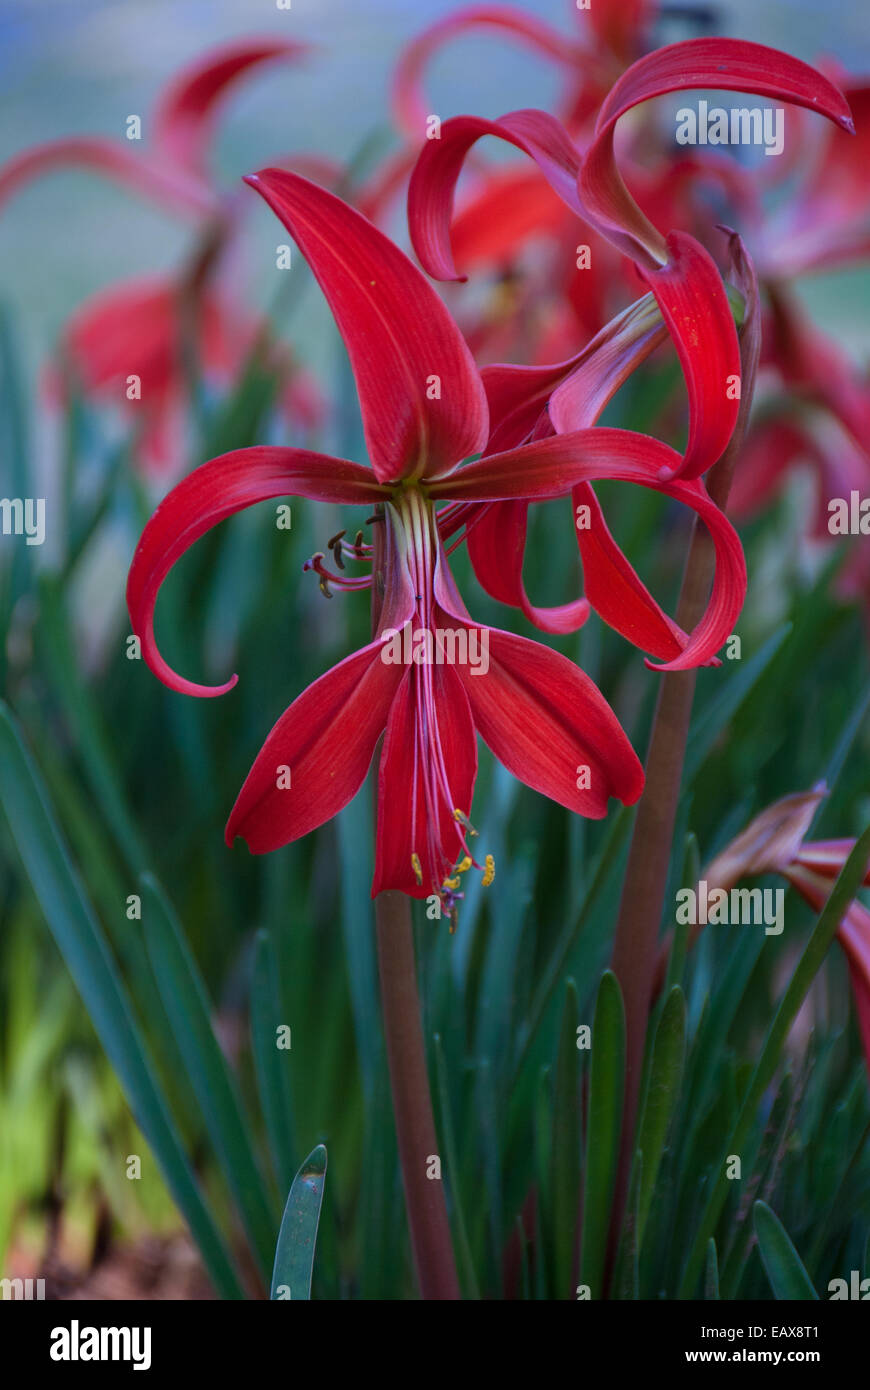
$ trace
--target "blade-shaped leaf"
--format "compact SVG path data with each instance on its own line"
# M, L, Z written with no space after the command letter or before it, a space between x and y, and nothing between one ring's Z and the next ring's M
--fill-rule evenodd
M54 939L68 967L121 1084L137 1122L150 1145L179 1208L188 1223L218 1292L227 1299L244 1296L225 1244L201 1196L163 1096L158 1087L147 1050L134 1019L132 1006L102 931L67 854L38 773L8 709L0 703L0 798L15 842Z
M818 1295L801 1260L780 1220L766 1203L760 1200L754 1204L753 1215L760 1255L777 1300L818 1300Z
M235 1081L216 1038L211 1020L212 1008L199 971L174 912L159 885L149 873L142 876L143 896L143 927L151 965L171 1028L181 1053L209 1135L244 1224L252 1248L265 1278L269 1274L274 1246L276 1220L249 1139L250 1123L244 1114Z
M643 1232L650 1207L669 1125L679 1093L685 1056L686 1034L686 1003L682 990L675 986L667 997L656 1031L647 1089L638 1135L638 1146L643 1154L643 1172L640 1184L638 1207L638 1245L642 1242Z
M625 1058L625 1017L621 991L615 975L607 970L601 978L593 1023L584 1179L583 1222L580 1282L589 1287L592 1298L602 1298L606 1246L612 1198L615 1184L624 1097Z
M289 1193L281 1225L276 1249L271 1288L271 1300L291 1299L310 1301L314 1256L327 1167L327 1151L323 1145L318 1145L303 1163L295 1177Z

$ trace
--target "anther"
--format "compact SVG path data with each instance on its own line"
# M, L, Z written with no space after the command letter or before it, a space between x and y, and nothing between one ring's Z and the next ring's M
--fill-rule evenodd
M418 855L415 851L411 856L411 864L418 886L422 886L423 878L421 862Z
M490 854L485 856L485 867L482 882L482 887L487 887L491 885L495 877L495 871L494 856Z

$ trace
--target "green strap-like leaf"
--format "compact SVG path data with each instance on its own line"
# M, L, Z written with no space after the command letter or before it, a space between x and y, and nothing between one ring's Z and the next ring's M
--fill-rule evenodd
M128 996L101 929L65 848L40 777L8 709L0 703L0 798L15 842L50 929L88 1011L96 1031L115 1070L135 1118L155 1155L170 1189L198 1245L217 1291L225 1298L244 1297L226 1247L201 1196L158 1084Z
M278 994L278 967L272 940L266 928L256 934L251 987L251 1020L252 1042L258 1089L268 1135L273 1167L281 1189L285 1191L295 1168L294 1160L295 1146L292 1099L288 1073L289 1051L277 1047L278 1028L284 1023L280 1013Z
M173 910L153 876L143 875L143 927L150 961L166 1013L211 1140L264 1278L268 1277L274 1250L276 1214L272 1209L249 1139L250 1122L243 1112L235 1081L213 1031L211 1009L204 982Z
M682 990L676 985L668 994L656 1031L648 1083L638 1135L638 1148L643 1152L643 1169L639 1194L637 1244L641 1245L670 1121L679 1095L685 1056L686 1034L686 1003Z
M754 1203L753 1216L760 1254L777 1300L818 1300L818 1295L796 1250L780 1220L765 1202L759 1200Z
M327 1167L327 1151L323 1145L318 1145L300 1167L290 1189L280 1229L275 1255L271 1288L271 1299L310 1300L314 1256Z
M790 981L772 1022L751 1081L747 1089L734 1127L721 1154L716 1174L684 1270L679 1293L681 1300L693 1297L703 1266L707 1242L713 1233L728 1194L729 1184L726 1169L727 1155L741 1153L750 1133L761 1099L774 1077L783 1045L800 1008L833 940L848 905L860 887L870 855L870 826L856 843L834 886Z
M600 982L593 1024L584 1179L583 1222L580 1282L589 1286L593 1298L602 1298L605 1257L611 1207L617 1167L624 1095L625 1067L625 1018L621 991L615 975L606 970Z
M580 1076L580 1052L577 1045L577 1023L578 1003L576 986L570 978L566 983L565 998L558 1047L554 1083L554 1109L552 1131L552 1181L554 1286L557 1299L571 1296L571 1280L575 1256L577 1220L581 1174L581 1125L579 1088Z

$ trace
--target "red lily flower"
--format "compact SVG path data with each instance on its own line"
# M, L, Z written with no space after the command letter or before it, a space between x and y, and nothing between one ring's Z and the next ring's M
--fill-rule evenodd
M187 67L166 87L151 120L152 137L142 154L128 141L83 136L49 142L24 152L0 168L0 204L29 179L58 167L77 163L101 172L172 210L198 220L200 248L193 274L123 282L83 303L61 337L61 353L86 395L127 404L123 386L131 373L141 380L141 397L134 406L140 421L137 457L146 469L177 471L185 455L183 404L190 384L182 366L183 314L193 316L200 360L211 377L225 381L236 370L263 326L232 304L226 290L209 286L208 277L222 273L222 257L233 230L232 211L209 181L207 151L221 103L240 78L271 60L299 58L306 49L297 43L268 39L237 42L214 50ZM293 421L305 420L316 400L309 381L291 377L282 394L282 404ZM58 373L49 374L50 399L60 396ZM289 355L273 353L273 359L289 369Z
M709 886L729 889L741 878L776 872L789 880L815 911L822 911L834 884L855 844L855 839L811 841L805 839L820 803L828 792L823 782L810 792L785 797L760 814L702 873ZM847 960L867 1066L870 1073L870 911L857 897L849 905L838 928L837 936ZM870 887L870 867L868 863L863 884Z
M679 462L674 450L654 439L622 430L589 428L537 440L457 466L487 444L489 412L484 382L445 306L423 276L385 236L339 199L298 175L271 169L249 179L281 219L314 271L344 338L356 380L371 468L293 448L251 448L226 455L197 468L164 499L143 533L128 576L128 606L150 669L172 689L196 695L221 695L235 680L213 688L188 681L168 668L156 644L152 620L159 586L178 557L211 526L257 501L289 495L383 510L379 571L383 577L383 602L375 638L305 690L276 724L250 771L227 825L227 840L241 834L255 853L271 850L312 830L336 813L359 790L381 733L385 732L379 779L379 839L374 891L395 887L420 898L436 892L452 908L458 875L473 862L469 818L475 774L475 728L514 776L579 814L601 817L611 794L630 804L641 794L643 771L617 720L594 685L565 658L527 639L473 623L452 581L438 526L438 504L556 498L595 478L619 478L663 489L705 515L715 512L726 576L693 644L704 648L712 632L729 631L746 584L738 540L722 541L727 525L697 481L660 482ZM331 573L319 555L310 563L324 581L347 590L371 586L372 578ZM370 547L334 540L336 559L373 557ZM488 665L449 658L454 647L487 654ZM396 660L396 642L412 641L423 656Z
M815 109L845 129L853 129L848 106L838 89L814 69L778 51L741 41L696 39L669 46L644 57L626 71L607 96L599 112L592 143L583 156L558 121L541 111L516 111L495 121L460 116L444 123L438 140L429 141L422 151L409 188L409 221L413 244L422 264L436 279L459 279L450 250L450 223L455 187L466 154L482 135L495 135L529 154L563 202L632 260L652 290L675 345L685 375L690 407L689 441L676 475L697 478L720 457L734 429L740 397L727 387L740 381L739 353L732 318L718 271L706 250L686 233L672 232L666 239L647 218L626 188L616 164L613 141L617 121L638 104L674 90L711 87L750 91Z
M437 278L459 280L451 252L450 224L455 188L465 155L482 135L495 135L529 154L561 200L605 239L630 256L654 295L659 313L637 337L617 319L576 358L554 366L529 369L491 368L491 383L502 380L496 394L511 403L512 444L523 439L522 426L533 427L549 393L561 383L549 406L550 427L563 430L591 424L621 381L617 346L610 393L585 395L586 373L580 364L612 340L631 360L623 363L626 374L662 340L658 328L663 322L674 341L687 384L689 411L688 445L674 477L695 479L717 460L735 429L740 393L726 387L740 382L741 370L732 316L718 270L706 250L688 234L674 231L665 240L636 205L622 182L613 154L613 130L621 115L650 97L682 87L743 87L810 106L848 129L849 111L841 94L822 75L782 53L730 40L694 40L649 54L626 72L603 103L591 146L583 156L557 121L541 111L515 112L494 122L464 116L443 123L439 139L428 142L420 156L409 188L409 221L413 244L424 267ZM607 621L631 616L623 632L655 655L672 656L684 638L653 601L611 538L590 488L573 501L590 509L592 522L577 532L583 558L599 562L587 566L587 593L598 574L597 594ZM477 522L469 546L482 584L494 595L517 605L542 627L562 632L586 616L579 604L548 615L532 609L522 588L521 567L526 512L501 513ZM513 525L513 565L509 580L497 576L487 558L506 523ZM732 256L739 255L743 293L757 299L755 276L740 244L731 238ZM515 399L523 376L531 412L522 413ZM698 170L697 161L685 161L684 177ZM612 563L605 582L600 561L606 557ZM573 388L569 384L571 371L579 369ZM499 433L492 447L504 447Z
M63 332L60 355L84 395L111 405L121 403L138 425L135 455L147 473L178 472L186 456L185 409L188 385L183 358L186 314L192 315L198 367L209 384L226 387L231 382L258 341L264 344L264 356L285 381L278 404L289 424L311 430L322 420L323 401L314 379L295 364L289 352L268 342L268 324L244 313L217 290L205 288L186 294L184 285L163 277L149 277L125 282L90 298L73 316ZM64 397L68 380L55 369L48 369L45 381L49 401ZM128 403L124 387L130 373L139 378L142 397Z

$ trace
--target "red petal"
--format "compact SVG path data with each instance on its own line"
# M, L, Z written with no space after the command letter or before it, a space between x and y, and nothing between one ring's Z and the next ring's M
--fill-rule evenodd
M638 47L644 33L654 17L655 8L653 0L593 0L586 14L578 8L578 17L582 23L589 23L600 42L608 47L619 57L623 59Z
M632 372L668 335L652 295L646 295L624 310L594 336L580 352L561 363L528 367L497 363L481 370L489 405L491 432L486 454L513 448L524 442L545 409L558 433L590 427Z
M452 227L452 246L455 260L465 274L480 264L501 267L512 262L518 251L533 239L562 232L568 219L564 203L536 170L520 172L512 168L505 171L495 170L487 175L480 190L458 213Z
M703 89L744 91L802 106L821 113L846 130L853 130L849 107L841 92L818 71L789 55L758 44L726 38L699 38L667 46L644 56L623 74L603 102L596 125L596 137L584 160L578 184L583 209L600 231L628 256L653 270L667 259L667 249L660 234L641 211L626 188L616 164L613 145L614 126L622 115L645 100L673 91Z
M827 878L833 879L838 876L855 845L855 839L837 839L824 841L804 842L797 856L797 862ZM866 886L870 886L870 863L863 882Z
M537 607L531 604L521 577L526 538L528 503L519 501L490 504L467 530L468 551L476 576L484 589L493 598L519 608L530 621L543 631L562 634L578 630L589 617L589 603L584 597L555 607Z
M738 339L730 306L719 271L707 251L693 238L683 232L673 232L667 237L668 263L645 275L675 344L685 379L689 400L689 434L685 456L675 476L697 478L719 459L732 436L739 408L741 367Z
M278 58L299 59L307 50L306 45L280 40L256 40L232 43L208 53L185 68L164 91L154 114L154 148L160 159L199 176L205 176L205 156L219 105L233 85L253 67Z
M427 117L433 108L428 104L422 86L423 71L434 53L455 36L474 29L495 29L571 69L581 57L578 47L557 30L531 16L506 6L473 6L458 10L430 26L405 47L396 69L393 88L393 110L397 124L416 143L424 136Z
M438 665L406 668L400 689L391 706L379 771L377 847L372 895L394 888L414 898L425 898L439 888L463 851L460 829L453 814L454 807L470 814L477 769L476 737L466 693L454 666ZM437 778L439 759L445 785L450 789L452 806L440 795L436 825L430 825L423 782L425 774ZM419 683L431 675L430 725L418 725ZM423 883L418 883L412 864L412 854L418 855ZM437 735L439 748L436 754L432 736Z
M867 1067L870 1073L870 915L864 905L855 901L850 906L839 927L838 938L847 958L859 1029Z
M127 601L134 633L141 639L143 656L153 673L173 690L199 696L217 696L234 687L237 676L220 686L194 684L173 672L159 653L153 631L154 608L161 583L176 561L202 535L219 522L257 502L281 496L302 496L315 500L371 506L386 497L368 469L354 463L304 451L285 448L255 447L232 452L207 462L183 479L163 500L145 528L132 561L127 586Z
M572 500L576 517L578 505L589 507L589 527L577 527L577 538L583 565L584 590L590 604L604 621L639 648L663 660L674 660L685 649L688 639L686 634L659 606L611 535L596 495L588 483L573 489Z
M853 133L853 124L848 104L839 89L818 70L780 50L738 39L713 37L692 39L659 48L643 57L624 73L603 102L596 125L596 132L600 133L633 107L655 96L675 91L705 89L747 92L805 107L825 116L844 129Z
M451 249L450 228L456 184L466 155L476 141L486 135L496 136L522 150L534 160L555 192L575 212L580 212L576 184L581 157L563 126L553 117L542 111L524 110L511 113L495 121L466 116L450 119L441 126L440 138L426 141L412 174L408 192L408 217L411 240L419 260L429 274L440 280L459 280L463 278L456 270Z
M821 462L816 445L809 436L786 420L776 417L761 420L753 428L740 454L729 495L729 512L738 518L753 515L768 501L794 463L803 458L811 459L821 471Z
M163 169L146 157L130 153L121 142L92 137L79 137L48 142L35 146L7 162L0 170L0 205L23 185L41 174L70 166L82 166L104 175L130 189L140 196L147 196L178 211L203 215L214 210L214 197L201 182L173 169Z
M723 513L710 499L700 480L660 479L663 471L671 473L680 456L666 445L650 437L623 430L597 427L550 437L467 465L449 478L431 485L433 497L471 502L523 499L538 500L564 495L580 484L608 478L638 483L675 498L693 509L709 529L716 551L716 571L709 606L680 655L655 669L667 670L686 669L709 662L730 635L746 594L746 566L739 538Z
M365 778L403 672L401 667L384 663L380 640L347 657L308 687L283 714L269 734L244 783L229 818L224 836L231 847L236 836L243 836L253 854L267 853L303 836L337 814L355 795ZM289 769L290 787L279 785L284 769Z
M294 237L325 294L349 353L356 380L369 455L377 477L384 481L405 477L438 476L483 447L489 421L481 378L462 336L436 292L399 249L359 213L318 186L291 173L270 168L247 180L259 191ZM427 392L437 377L440 399L429 399Z
M616 717L592 681L566 658L535 642L498 630L489 630L489 669L485 675L474 675L463 667L457 668L469 699L474 723L490 749L514 776L549 798L586 817L602 818L612 795L629 805L638 799L643 787L643 770ZM584 767L589 769L589 787L577 787Z

